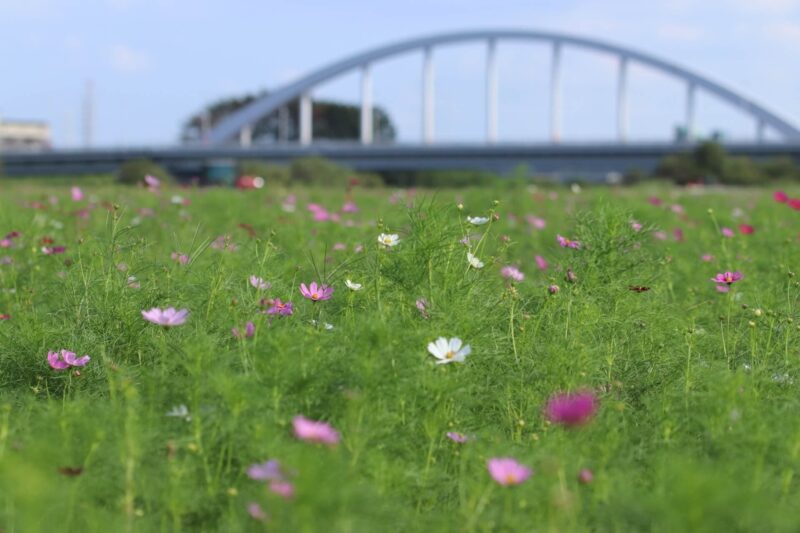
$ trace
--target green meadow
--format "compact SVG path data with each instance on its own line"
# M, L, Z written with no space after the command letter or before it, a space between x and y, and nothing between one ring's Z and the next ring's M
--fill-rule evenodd
M0 531L11 532L207 531L352 532L421 531L693 531L798 531L800 525L800 315L800 212L773 198L774 188L680 188L652 185L615 189L508 185L480 188L430 190L278 188L256 190L126 187L75 182L0 181L0 273ZM578 423L561 423L546 410L553 395L580 392L594 396L597 408ZM440 337L461 339L472 351L464 360L438 364L427 345ZM527 478L500 484L486 466L492 458L512 458L532 471ZM184 323L165 327L144 319L142 311L171 308L189 310ZM327 424L336 442L297 434L296 416ZM314 301L301 294L300 283L332 286L331 298ZM274 459L281 473L258 479L249 469ZM64 364L60 350L91 358L82 365ZM268 313L278 299L292 304L292 314ZM500 272L514 265L525 279L508 279ZM743 276L729 284L711 279L727 272ZM398 235L395 246L379 243L380 235ZM558 234L580 244L575 248L559 246ZM81 185L81 199L73 199L70 185ZM466 217L487 217L486 224L472 225Z

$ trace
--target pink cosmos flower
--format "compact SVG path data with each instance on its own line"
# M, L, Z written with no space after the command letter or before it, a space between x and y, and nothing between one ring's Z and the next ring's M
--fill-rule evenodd
M594 477L592 471L588 469L583 469L579 472L578 479L579 483L584 484L590 484L593 480Z
M416 307L419 311L423 317L423 318L428 319L430 315L427 310L428 303L425 298L420 298L416 300Z
M774 192L773 197L776 202L782 203L786 203L789 199L788 195L783 191L778 191Z
M268 314L277 314L281 316L289 316L293 314L293 304L290 302L282 302L280 299L276 298L272 303L271 307L265 312Z
M727 238L732 238L735 234L733 230L727 227L723 227L721 230L722 235Z
M551 422L571 426L576 426L581 425L590 420L597 410L597 398L590 392L581 392L577 393L559 393L552 396L548 401L545 410L545 415Z
M334 289L324 284L318 286L316 282L312 282L308 287L305 283L301 283L300 287L300 291L303 296L304 297L313 301L321 301L330 299L333 293Z
M300 415L293 417L293 422L294 435L298 438L307 442L313 442L331 445L336 445L340 439L339 434L329 423L310 420Z
M524 280L524 274L514 266L509 265L502 268L500 272L502 277L506 279L510 279L520 282Z
M261 507L259 503L255 502L250 502L247 506L247 510L249 515L254 519L260 521L265 521L268 517Z
M644 226L640 223L636 221L632 221L634 222L631 222L631 228L634 230L632 231L639 232L643 227Z
M180 252L172 252L170 256L173 261L177 262L182 265L186 265L189 261L189 256Z
M800 199L791 199L787 201L787 205L793 209L796 210L800 210Z
M527 215L526 220L529 224L535 228L540 230L546 228L546 221L539 217L531 215Z
M739 228L740 233L747 235L754 234L755 230L754 226L747 224L741 224L740 223Z
M742 279L743 275L738 271L732 272L727 271L723 273L719 273L713 278L710 280L719 284L725 284L729 285Z
M77 202L83 200L84 196L82 191L79 187L75 186L71 187L71 196L72 200Z
M581 247L580 242L571 240L560 235L557 235L557 240L559 244L562 248L567 247L577 249Z
M249 279L250 284L255 288L261 290L265 290L271 287L270 283L257 276L251 275Z
M650 205L659 206L663 204L662 200L656 197L649 197L648 199L648 203L652 204Z
M160 180L154 176L150 175L145 175L144 180L146 184L151 190L155 190L159 188L161 184Z
M4 239L0 239L0 248L9 248L12 246L13 242L11 239L5 238Z
M701 257L702 261L706 262L710 262L714 261L715 257L711 254L703 254Z
M546 261L544 257L540 255L536 255L534 258L538 268L543 271L547 270L549 266L548 262Z
M675 240L680 242L684 240L684 233L682 229L680 228L675 228L673 231L673 236Z
M667 233L662 230L658 230L660 231L656 231L653 233L653 237L658 240L662 240L662 241L667 239Z
M355 213L359 212L359 209L356 204L352 201L347 201L343 206L341 210L342 212L347 213Z
M490 475L499 484L504 486L521 484L525 481L532 475L533 471L529 468L519 463L514 458L492 458L487 461L487 467Z
M9 320L11 319L11 315L7 313L0 313L0 320Z
M555 285L550 285L548 288L548 290L549 294L553 295L557 294L560 290L559 286Z
M244 337L249 338L253 337L255 332L255 326L253 322L249 321L246 323ZM241 338L241 333L237 327L233 327L231 331L233 336L236 338Z
M51 247L45 246L41 248L41 252L46 255L52 255L65 253L65 246L55 246Z
M447 431L446 436L453 441L459 443L464 443L468 441L468 437L460 433L456 432L448 432Z
M167 327L178 326L184 324L189 314L188 309L177 310L171 307L163 310L157 308L153 308L147 311L140 311L144 319L155 324Z
M256 481L277 480L281 480L285 479L285 475L278 460L273 459L261 464L254 464L249 467L247 471L248 477Z
M92 359L87 355L78 358L74 352L71 352L65 349L63 349L59 352L48 351L47 357L49 365L56 370L63 370L73 366L83 367Z
M274 493L279 495L285 499L289 500L293 498L295 491L293 483L283 480L275 480L270 482L269 486L269 490Z

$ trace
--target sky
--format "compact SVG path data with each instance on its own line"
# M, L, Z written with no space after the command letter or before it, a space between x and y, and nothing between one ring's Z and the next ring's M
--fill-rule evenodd
M629 47L680 65L737 91L800 127L800 0L601 0L337 0L227 0L0 0L0 119L42 120L51 124L54 147L82 146L82 106L89 79L93 88L93 146L151 146L177 143L182 122L215 99L277 88L328 63L371 48L422 35L477 29L527 29L563 32ZM549 49L544 43L499 42L499 142L544 142L549 138ZM564 141L613 141L616 131L616 59L594 52L567 47L562 53L562 137ZM485 137L485 44L467 43L438 48L434 52L436 84L436 139L445 142L479 142ZM684 117L685 85L676 79L634 64L629 69L629 138L642 141L670 139ZM414 52L373 65L374 102L388 110L402 142L417 143L421 137L421 53ZM719 128L729 139L752 138L756 130L752 119L702 91L697 95L696 124L699 135ZM314 97L358 103L360 79L356 71L314 89Z

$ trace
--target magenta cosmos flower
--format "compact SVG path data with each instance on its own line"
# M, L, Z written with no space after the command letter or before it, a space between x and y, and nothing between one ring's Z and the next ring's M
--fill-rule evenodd
M710 280L719 284L725 284L729 285L742 279L743 275L738 271L733 272L729 272L719 273L713 278Z
M324 284L318 286L316 282L312 282L308 287L305 283L301 283L300 288L301 294L306 298L316 302L317 301L327 300L331 298L334 289Z
M525 481L532 475L533 471L529 468L519 463L514 458L492 458L487 461L487 466L489 473L496 482L504 486L521 484Z
M546 416L551 422L571 426L576 426L581 425L590 420L597 410L597 398L591 392L561 393L556 394L550 398L546 406L545 412Z
M294 435L298 438L307 442L313 442L331 445L336 445L340 439L339 433L329 424L325 422L314 421L299 415L293 418L293 422Z
M580 248L581 245L580 242L564 237L560 235L557 235L557 241L561 247L566 247L576 249Z
M250 285L257 289L262 290L266 290L270 288L271 284L263 279L252 274L249 278Z
M271 307L266 310L266 314L277 314L281 316L288 316L293 314L293 304L290 302L282 302L278 297L272 301Z
M446 436L453 441L459 443L464 443L468 441L469 439L467 436L461 433L457 432L448 432L447 431Z
M90 356L86 355L77 358L76 354L65 349L63 349L58 352L48 351L47 359L50 366L56 370L64 370L72 366L84 367L90 360Z
M177 326L185 323L189 313L188 309L177 310L171 307L163 310L157 308L153 308L147 311L140 311L144 319L155 324L167 327Z

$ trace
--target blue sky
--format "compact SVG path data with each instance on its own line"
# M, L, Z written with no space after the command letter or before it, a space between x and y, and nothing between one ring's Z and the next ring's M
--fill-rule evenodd
M81 106L86 80L93 79L95 96L95 145L150 145L176 142L182 120L218 97L274 88L331 61L389 42L436 32L486 28L524 28L567 32L629 46L682 65L743 93L800 126L800 0L678 0L645 2L624 0L495 1L461 0L342 0L246 1L172 0L0 0L0 32L4 49L0 53L0 113L1 117L46 120L52 125L55 146L75 146L81 143ZM499 133L501 141L544 141L548 134L549 50L540 44L505 44L498 44L500 84ZM436 138L445 141L474 141L484 138L484 47L475 43L436 49ZM615 132L616 63L603 55L567 49L563 57L563 140L612 140ZM638 140L667 139L683 117L684 85L660 74L636 67L630 70L630 137ZM421 55L412 53L373 67L374 101L388 109L404 142L417 142L421 134ZM753 136L754 125L749 118L701 93L697 105L697 127L702 132L721 126L730 138ZM355 72L316 89L315 96L357 102L360 82Z

